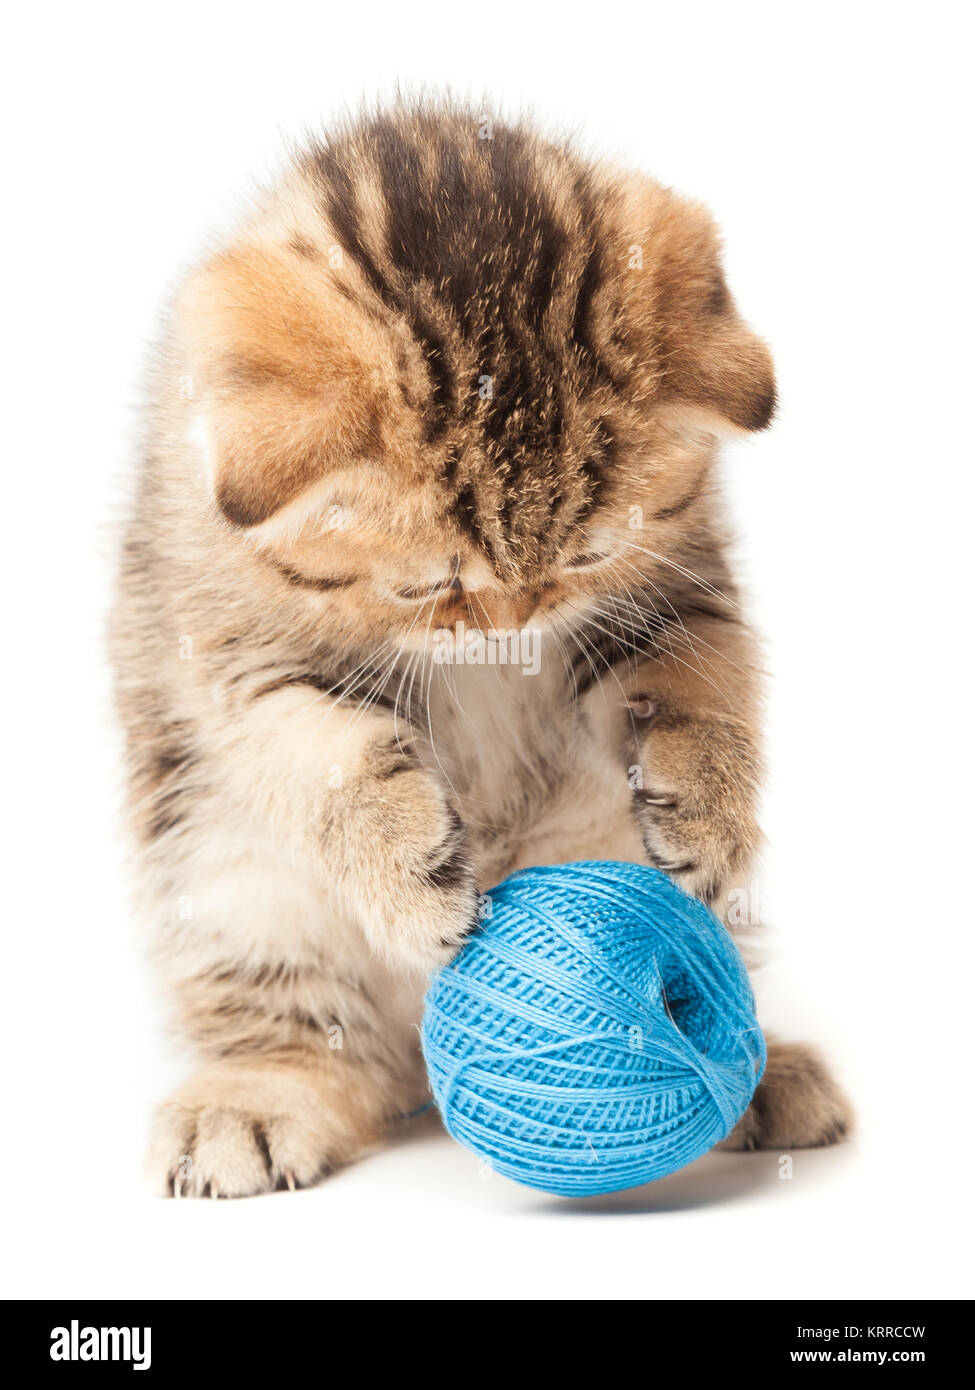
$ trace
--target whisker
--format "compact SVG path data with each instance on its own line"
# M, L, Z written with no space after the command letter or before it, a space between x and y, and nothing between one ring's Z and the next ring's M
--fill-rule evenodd
M629 699L612 663L602 656L598 649L593 645L592 649L602 658L605 669L603 673L599 672L588 653L580 644L585 639L584 632L569 628L569 632L589 662L594 674L596 684L601 688L605 700L606 697L605 688L602 683L603 677L606 673L611 674L616 682L624 701L625 706L629 710ZM615 642L618 636L596 622L595 626L601 630ZM581 613L587 625L592 621L583 610L574 610ZM630 711L630 719L635 731L632 711ZM635 665L628 657L628 664Z
M704 679L727 704L733 710L734 704L727 689L723 688L702 666L698 657L696 665L685 660L675 652L671 646L669 650L669 654L673 661ZM598 610L606 617L613 621L613 615L606 613L602 610ZM691 648L692 655L697 656Z
M682 566L675 561L649 548L638 545L634 542L622 541L628 548L638 551L669 567L706 591L736 609L741 607L733 597L725 593L695 572Z
M665 593L636 566L627 561L623 561L639 578L649 583L665 600L677 619L681 630L691 647L704 646L727 662L736 670L741 670L725 653L708 642L699 634L690 632L687 628L679 611ZM638 607L639 603L625 582L621 580L628 597L628 601ZM662 616L654 608L655 615L662 620Z
M431 610L424 641L424 650L428 672L425 698L427 726L431 750L438 767L446 783L454 797L460 799L460 794L450 777L441 759L437 748L433 727L431 704L432 683L436 664L429 657L428 647L430 627L433 616L433 610Z

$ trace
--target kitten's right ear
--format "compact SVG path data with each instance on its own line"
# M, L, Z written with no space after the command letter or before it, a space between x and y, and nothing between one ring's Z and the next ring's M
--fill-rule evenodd
M381 452L384 418L390 411L389 383L394 377L377 330L337 292L324 264L289 255L284 248L256 246L225 252L193 276L179 300L178 315L198 426L202 429L215 502L227 520L240 528L256 527L337 469Z
M662 406L674 415L720 432L755 431L768 427L774 412L776 400L774 368L768 348L740 317L724 279L718 233L708 211L647 180L637 180L629 190L628 218L633 244L628 248L627 269L620 280L628 324L637 356L653 372L655 393Z

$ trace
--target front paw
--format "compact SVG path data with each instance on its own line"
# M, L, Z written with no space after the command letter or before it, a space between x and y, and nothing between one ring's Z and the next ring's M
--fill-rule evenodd
M691 716L669 707L663 700L639 692L630 697L630 710L637 741L637 761L629 770L634 807L649 862L674 878L686 891L705 901L713 901L754 853L760 839L753 812L759 769L753 742L746 727L736 720Z
M371 804L360 804L366 831L358 852L354 892L365 931L376 951L426 973L450 960L476 925L478 900L474 868L467 847L463 823L440 782L413 761L396 754L385 776L378 773L364 799L372 798Z
M227 1063L201 1072L157 1110L151 1134L147 1166L150 1183L162 1196L239 1197L311 1185L348 1152L347 1118L332 1114L313 1080L298 1068Z

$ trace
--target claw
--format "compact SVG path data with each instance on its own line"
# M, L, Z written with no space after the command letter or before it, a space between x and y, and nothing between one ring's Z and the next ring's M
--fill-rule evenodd
M174 1199L180 1199L182 1196L182 1180L178 1175L173 1178L173 1195Z
M284 1175L289 1190L292 1192L296 1191L296 1185L294 1175L291 1170L287 1170Z
M211 1180L209 1197L214 1200L218 1199L220 1195L216 1184Z

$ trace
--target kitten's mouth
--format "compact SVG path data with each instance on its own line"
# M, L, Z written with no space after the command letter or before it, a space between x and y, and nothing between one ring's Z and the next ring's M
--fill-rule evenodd
M553 629L550 614L535 610L523 624L503 626L500 622L488 623L486 614L480 622L472 621L469 614L448 621L434 613L429 624L423 623L410 630L402 642L402 651L417 654L439 666L512 666L520 668L527 675L537 675L540 669L547 634Z
M534 612L525 623L514 624L488 623L485 618L475 622L468 617L461 617L451 621L438 620L435 616L429 625L418 626L409 633L406 645L413 650L427 650L437 641L443 641L448 637L457 642L471 639L476 635L488 642L503 642L522 634L540 634L553 628L550 614L542 612Z
M540 626L503 629L468 628L462 620L452 626L438 628L431 635L427 646L435 664L441 666L518 666L525 675L537 675L541 669L542 649L544 633Z

